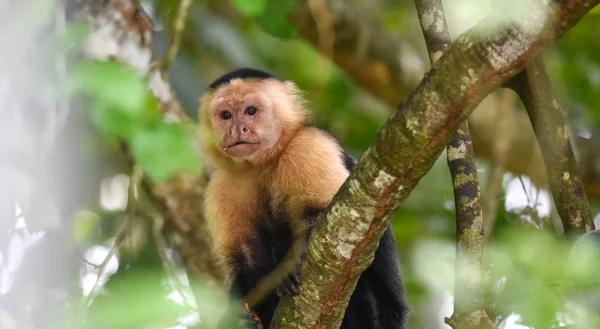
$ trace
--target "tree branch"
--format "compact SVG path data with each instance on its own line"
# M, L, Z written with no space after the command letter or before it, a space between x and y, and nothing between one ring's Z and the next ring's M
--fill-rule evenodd
M161 63L161 69L167 76L169 71L170 66L176 55L178 51L186 21L192 2L192 0L181 0L179 6L178 14L176 18L174 26L173 39L165 57Z
M107 269L109 264L112 259L117 253L122 243L126 238L129 232L131 221L130 217L126 217L124 224L116 235L114 242L109 251L100 265L96 266L97 272L96 279L86 298L84 302L84 307L89 307L96 296L97 290L99 287L100 282Z
M538 141L547 171L550 190L565 231L569 235L580 235L594 229L591 213L570 141L567 128L559 105L551 93L552 88L550 80L545 70L543 59L539 56L528 63L526 69L511 81L511 85L520 96L527 110Z
M480 201L481 197L477 169L467 122L465 120L459 127L446 149L447 153L447 159L454 189L456 216L456 247L454 305L454 313L446 322L454 328L496 328L483 308L472 311L472 305L481 305L484 299L482 287L482 267L484 232L484 225ZM415 0L417 12L432 66L451 45L451 41L444 10L441 0Z
M483 198L482 207L484 226L484 242L488 241L494 229L496 217L499 193L502 187L503 170L497 161L492 161L489 168L488 173L487 186Z
M75 11L79 19L92 23L92 29L85 39L84 52L88 58L103 60L111 58L128 65L147 78L148 86L159 103L165 121L188 122L189 118L185 115L170 86L157 65L152 62L153 58L151 47L151 28L140 13L137 1L127 0L112 0L99 2L90 0L80 1L71 0L68 5ZM165 228L170 231L173 242L191 278L221 278L221 274L215 267L209 252L209 237L204 230L202 209L198 202L203 199L203 177L181 174L162 184L155 184L145 179L142 183L165 221Z
M445 53L409 97L400 105L398 110L387 122L334 198L327 211L318 221L311 236L305 262L301 270L303 281L299 295L282 299L275 313L274 328L338 328L359 275L371 264L377 244L389 222L390 215L408 196L419 181L430 169L453 134L482 99L524 68L526 61L540 53L543 48L567 31L600 0L584 0L550 1L548 8L543 0L531 0L524 4L522 16L508 24L500 18L509 16L511 8L503 7L494 16L483 20L458 38L451 48ZM327 264L327 270L323 272L323 264Z
M334 39L326 43L322 42L322 29L316 21L310 6L311 0L300 1L296 10L290 15L289 19L296 27L299 35L308 41L321 52L330 58L358 81L363 87L395 105L405 98L419 81L425 68L417 54L408 43L391 37L382 26L371 21L362 16L357 9L346 2L331 0L322 0L328 12L328 16L334 20L330 26L334 29L327 35ZM415 68L415 63L421 64ZM333 44L333 50L329 45Z
M334 18L334 37L333 61L343 69L361 86L394 107L406 97L422 77L425 67L415 50L406 42L388 33L377 21L361 16L358 10L350 3L331 0L325 0L330 16ZM525 174L541 187L547 187L548 183L543 160L527 115L513 110L511 114L501 117L501 122L494 120L500 97L494 93L487 98L481 106L482 110L475 110L468 120L474 149L477 156L494 160L498 142L507 141L507 153L513 156L495 159L504 170L518 174ZM600 199L600 169L595 165L600 159L600 152L595 151L600 145L600 134L596 133L589 139L577 136L573 138L575 150L579 161L579 166L587 195L591 198ZM300 36L322 52L326 53L320 46L318 29L305 0L301 2L296 11L290 16L290 20L297 28ZM513 127L505 134L492 134L499 124ZM496 111L490 111L491 105Z

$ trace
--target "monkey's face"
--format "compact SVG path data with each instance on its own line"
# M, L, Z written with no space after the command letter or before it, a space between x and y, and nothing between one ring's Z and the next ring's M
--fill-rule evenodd
M210 105L210 117L211 125L217 138L215 142L218 143L217 147L224 153L230 157L251 160L265 152L275 145L280 135L280 126L275 117L275 104L263 85L244 82L233 82L229 85L223 86L217 90Z

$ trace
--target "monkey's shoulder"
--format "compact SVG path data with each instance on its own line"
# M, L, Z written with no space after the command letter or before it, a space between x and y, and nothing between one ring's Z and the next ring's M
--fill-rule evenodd
M282 157L284 161L294 162L311 166L315 169L324 165L326 169L328 163L336 166L340 164L349 172L351 166L348 162L353 160L338 140L326 131L313 127L303 127L298 133L290 142L285 152Z
M327 206L348 176L349 172L346 161L347 153L336 139L324 131L313 127L306 127L301 130L289 143L279 160L274 179L274 187L279 190L274 193L298 196L309 206L316 208L323 208Z

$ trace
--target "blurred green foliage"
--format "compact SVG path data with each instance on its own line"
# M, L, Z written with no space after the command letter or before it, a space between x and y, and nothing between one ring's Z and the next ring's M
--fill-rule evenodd
M331 132L358 158L366 150L393 110L359 88L349 76L296 36L296 29L285 20L285 15L295 8L298 0L233 0L229 1L195 1L192 6L181 49L171 69L170 79L187 112L194 120L199 97L207 84L222 73L239 66L255 66L294 81L304 90L313 110L309 123ZM597 255L592 247L571 251L569 244L554 235L552 222L557 215L540 216L533 205L517 210L507 206L506 197L509 192L505 183L497 199L496 227L485 257L485 289L489 302L485 305L492 318L499 323L513 313L519 314L525 325L543 329L577 320L582 324L576 328L597 328L598 292L589 288L598 281ZM194 137L190 127L163 122L142 77L131 70L114 62L87 61L76 65L68 85L70 91L83 93L88 96L93 124L110 140L122 139L128 142L136 161L152 179L162 181L179 171L197 171L199 167L193 144ZM453 292L454 282L455 227L454 196L444 153L392 219L410 304L413 310L409 328L439 328L443 317L452 312L441 313L438 308L444 303L439 294L444 291ZM106 294L99 296L84 315L89 328L163 328L174 325L190 312L186 307L167 298L174 291L153 243L149 243L137 258L122 257L117 271L103 288ZM591 128L600 123L600 114L596 98L600 84L600 35L597 24L600 15L596 9L546 53L555 89L561 93L561 103L572 121L582 117L595 119L582 121ZM376 1L352 1L365 14L380 20L389 31L407 41L426 59L422 37L412 2ZM107 244L123 216L123 210L109 211L96 208L94 213L79 213L72 228L77 242L82 245ZM164 53L171 37L173 20L178 1L154 0L157 11L152 19L165 27L154 32L155 48L158 59ZM201 297L196 303L200 312L201 327L208 326L218 318L223 305L217 301L219 296L205 286L196 291ZM485 191L488 163L479 161L481 190ZM70 29L74 37L81 36L85 28Z
M145 80L131 69L114 61L95 61L89 60L80 64L75 68L68 85L72 91L85 93L91 100L93 122L108 136L121 138L129 143L136 161L153 180L164 181L177 172L198 172L200 165L194 146L194 139L193 128L183 124L167 123L161 117L156 101L147 88Z
M284 38L290 38L294 36L296 31L294 27L287 21L286 16L294 10L297 4L298 0L236 0L232 1L236 8L241 13L249 17L253 17L258 25L266 32L275 37Z
M573 28L559 40L549 53L549 65L552 70L554 89L560 93L560 102L566 112L567 117L581 126L591 129L600 129L600 109L598 105L597 96L600 91L600 49L600 11L597 6Z

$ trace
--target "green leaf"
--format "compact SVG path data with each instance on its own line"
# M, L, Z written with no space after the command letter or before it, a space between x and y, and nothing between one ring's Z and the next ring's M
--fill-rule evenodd
M106 134L121 137L128 138L134 135L140 123L135 120L135 117L131 116L115 107L110 107L103 104L97 104L93 110L92 115L93 122Z
M173 301L167 298L169 291L160 281L164 281L164 275L153 268L145 268L131 265L128 271L121 270L111 277L107 284L103 287L108 293L96 297L93 304L85 312L87 323L86 329L103 329L160 328L173 327L177 322L177 318L186 314L185 309Z
M232 0L233 3L237 9L239 11L243 14L249 16L256 16L262 13L266 7L266 0Z
M72 236L76 244L89 242L95 236L99 229L101 221L97 214L93 212L85 210L79 210L75 215L73 219L72 226Z
M118 137L129 138L138 130L160 120L160 116L155 99L148 90L142 77L125 65L112 61L86 61L77 67L67 82L67 92L82 92L91 98L93 110L92 117L95 124L105 133Z
M142 130L136 132L131 141L132 151L137 163L139 163L150 178L156 181L163 181L167 179L175 173L180 171L195 172L199 171L199 161L192 143L194 139L189 130L185 126L168 124L160 122L157 126Z
M119 63L111 61L86 61L76 68L74 75L68 84L70 90L78 91L82 91L93 97L96 101L101 103L135 115L143 115L149 94L146 88L146 85L142 78L131 69Z
M530 326L534 328L552 328L555 323L556 312L560 309L562 301L552 288L551 290L546 286L542 285L534 280L530 280L524 289L530 289L536 293L519 298L514 298L509 305L510 305L512 310L518 310L522 318L522 324L526 326Z
M260 16L256 18L258 25L266 32L275 37L287 39L295 36L296 32L295 28L287 21L287 15L295 9L297 5L297 0L271 0L267 5L267 6Z
M269 5L269 7L277 9L280 12L285 14L286 15L290 13L295 10L298 4L298 0L270 0Z
M160 121L160 116L153 98L147 98L147 105L143 106L143 111L133 113L119 107L108 105L104 103L97 103L93 110L92 117L94 122L104 133L115 136L125 138L131 138L139 129L146 129L147 126Z

